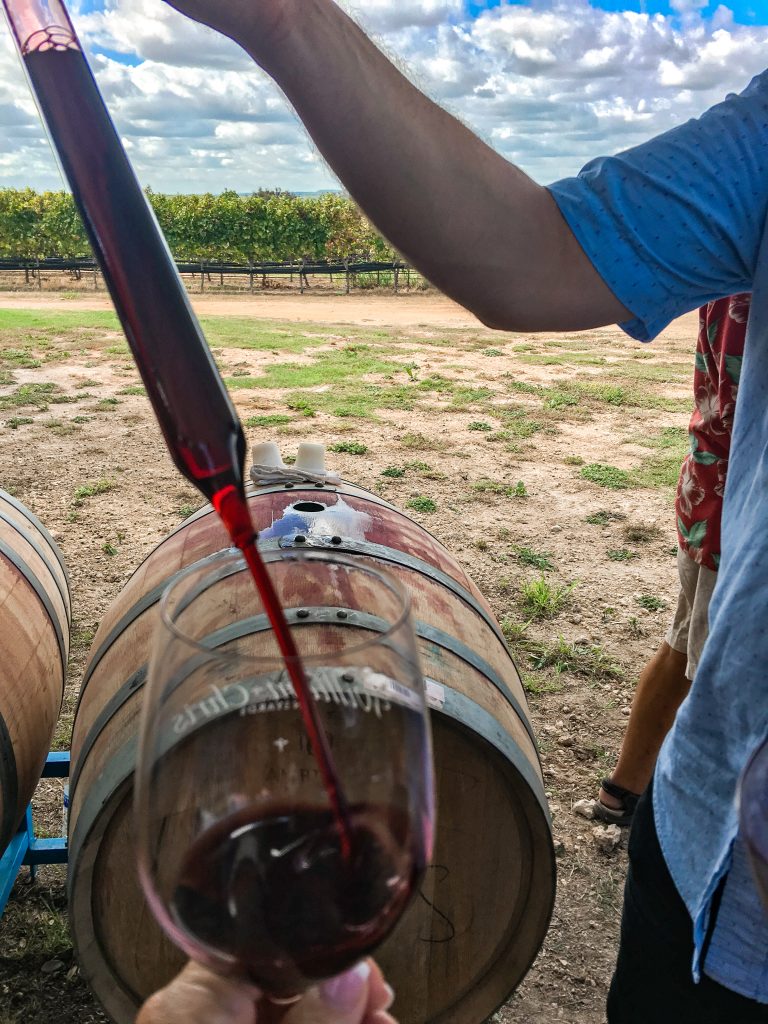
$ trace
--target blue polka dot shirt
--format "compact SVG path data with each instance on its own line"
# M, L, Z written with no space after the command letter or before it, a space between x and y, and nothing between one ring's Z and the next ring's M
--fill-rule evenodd
M621 327L638 340L651 340L672 319L712 299L740 292L754 292L738 399L723 516L722 561L710 612L710 632L692 688L660 753L653 789L658 836L672 877L692 916L695 940L693 977L704 974L746 997L768 1004L768 917L754 883L738 827L737 794L739 777L752 751L768 736L768 232L768 71L700 117L628 152L589 163L579 175L549 187L564 217L601 276L634 317ZM717 918L711 920L713 895L724 884Z

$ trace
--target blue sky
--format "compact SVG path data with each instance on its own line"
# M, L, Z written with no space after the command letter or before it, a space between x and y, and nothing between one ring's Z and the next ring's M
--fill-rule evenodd
M678 16L669 0L593 0L593 6L608 11L630 10L652 14L661 14L667 16ZM727 5L733 12L736 21L743 24L768 24L768 2L764 0L732 0ZM467 0L467 8L470 14L475 15L490 8L499 7L505 0L481 0L477 2ZM711 15L720 4L720 0L713 0L702 7L703 15ZM507 0L511 4L524 4L527 0Z
M355 9L363 24L412 74L422 89L473 128L498 151L543 183L574 173L591 158L630 147L700 113L732 91L738 91L768 64L768 0L723 0L722 4L693 0L337 0ZM309 191L337 186L277 89L235 45L183 19L160 0L70 0L76 23L108 105L142 183L167 192L240 191L269 187ZM62 185L20 68L0 24L0 186L54 188ZM639 11L655 16L652 22L637 16Z

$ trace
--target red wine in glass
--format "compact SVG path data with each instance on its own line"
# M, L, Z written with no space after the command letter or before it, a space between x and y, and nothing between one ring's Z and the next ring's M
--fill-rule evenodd
M354 805L349 808L350 854L344 852L338 827L330 810L288 805L269 809L247 808L221 821L201 836L189 849L172 902L172 913L179 926L198 941L228 956L236 973L275 996L293 996L314 981L340 973L375 949L391 931L411 898L426 865L418 836L410 834L406 816L385 807Z
M332 808L345 837L346 808L329 748L297 656L294 642L259 552L245 496L243 467L247 448L241 424L219 374L163 236L127 158L61 0L2 0L36 97L48 128L170 453L178 469L216 508L235 545L243 550L290 671Z

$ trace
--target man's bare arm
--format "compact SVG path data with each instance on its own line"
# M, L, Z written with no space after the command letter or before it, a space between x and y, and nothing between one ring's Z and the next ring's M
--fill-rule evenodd
M368 217L399 251L434 284L494 328L523 331L582 329L629 319L631 315L598 275L548 193L414 87L332 0L173 0L173 6L230 35L276 80L294 106L320 152Z

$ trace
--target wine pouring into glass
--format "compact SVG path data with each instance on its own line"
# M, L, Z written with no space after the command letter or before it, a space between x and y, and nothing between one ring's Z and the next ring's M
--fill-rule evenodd
M258 551L245 494L244 465L246 446L242 428L216 367L162 234L132 169L102 99L64 4L58 0L0 0L36 97L167 444L176 467L216 508L256 583L265 621L270 625L278 659L290 685L312 760L322 783L323 803L332 818L321 827L334 833L342 857L350 871L373 841L359 838L375 834L358 822L359 814L344 791L319 706L271 578ZM219 839L195 839L196 858L201 862L219 857L217 843L227 843L208 810L194 826L218 830ZM294 822L292 834L319 829L316 798L301 825ZM431 829L432 799L427 792L421 800L419 829L425 834ZM161 922L191 955L204 952L183 942L179 929L160 913ZM151 692L145 702L145 729L159 715ZM138 807L143 814L148 796L140 790L147 777L140 765ZM153 674L162 680L154 694L158 701L166 683L162 667ZM239 851L221 853L227 863L241 863ZM238 818L227 821L238 836L246 825ZM207 893L213 902L226 896L214 888ZM249 749L250 739L240 736L242 757ZM219 745L211 740L207 756L214 758ZM148 895L156 913L161 909L150 888ZM351 944L347 966L359 955ZM422 757L414 773L424 774ZM429 751L428 730L421 747ZM186 866L184 878L189 879L192 867ZM391 685L403 682L395 676Z

